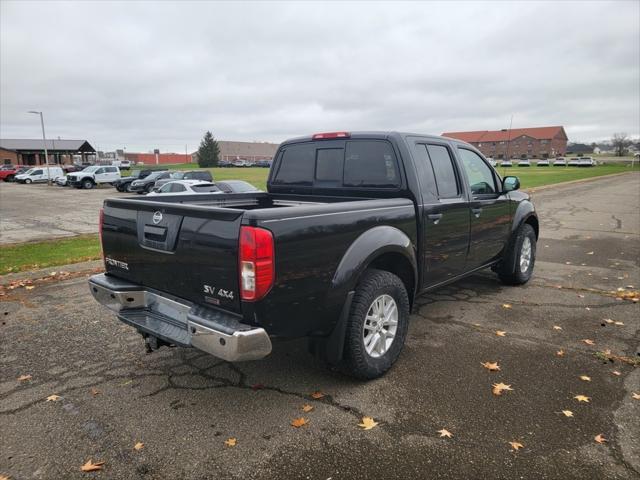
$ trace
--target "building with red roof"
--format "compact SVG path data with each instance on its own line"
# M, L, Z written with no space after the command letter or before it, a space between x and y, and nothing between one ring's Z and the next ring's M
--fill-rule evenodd
M497 159L510 158L547 158L566 155L568 137L562 126L507 129L490 131L445 132L441 136L457 139L471 144L480 150L485 156Z

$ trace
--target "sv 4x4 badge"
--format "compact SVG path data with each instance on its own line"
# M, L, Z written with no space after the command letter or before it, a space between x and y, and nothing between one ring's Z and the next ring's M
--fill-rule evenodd
M234 293L233 291L229 291L222 289L218 289L217 292L217 296L227 299L232 300L234 299ZM204 293L210 295L216 295L216 288L213 286L207 285L203 285Z

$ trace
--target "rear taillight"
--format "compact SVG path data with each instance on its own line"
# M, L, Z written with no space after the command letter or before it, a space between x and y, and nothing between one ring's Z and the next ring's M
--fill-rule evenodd
M255 301L264 297L272 287L274 280L274 246L272 232L261 228L245 226L240 229L239 254L240 284L241 299L245 301Z
M347 132L328 132L326 133L317 133L312 136L313 141L314 140L331 139L344 138L349 138L351 133Z
M104 257L103 238L102 240L103 232L104 212L104 211L101 207L99 214L99 234L101 249L102 256L104 261Z

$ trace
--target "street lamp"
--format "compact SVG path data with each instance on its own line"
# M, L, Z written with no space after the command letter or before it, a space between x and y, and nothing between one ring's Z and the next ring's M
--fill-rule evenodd
M47 172L48 184L50 186L52 185L49 167L48 159L48 155L46 141L45 131L43 117L43 113L40 111L29 111L26 113L39 114L41 122L43 141L46 168Z

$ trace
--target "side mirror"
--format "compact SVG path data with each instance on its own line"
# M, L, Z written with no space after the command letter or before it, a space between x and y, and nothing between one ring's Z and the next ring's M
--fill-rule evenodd
M512 191L517 190L520 188L520 182L518 177L514 176L506 176L503 180L503 191L504 193Z

